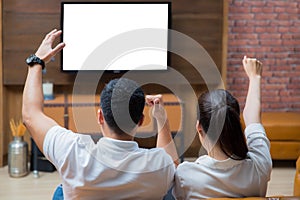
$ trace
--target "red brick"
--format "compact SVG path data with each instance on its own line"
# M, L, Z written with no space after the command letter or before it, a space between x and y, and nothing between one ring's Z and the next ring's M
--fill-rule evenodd
M274 8L272 7L263 7L263 8L262 12L265 13L277 13L275 12L274 12Z
M227 63L229 63L227 64L231 66L232 65L240 65L241 64L241 60L239 59L228 59ZM232 69L232 70L236 70L234 68L230 68L230 69L228 67L228 70Z
M293 90L289 92L291 96L300 96L300 91L297 91ZM300 101L299 102L300 104Z
M248 43L248 41L246 40L234 40L230 42L230 45L237 46L247 45Z
M287 90L280 90L279 93L280 96L289 96L290 94L291 93Z
M287 111L287 108L285 104L283 103L270 103L269 106L269 108L272 108L269 110L276 111Z
M267 112L265 111L269 108L269 104L262 102L261 107L262 111L265 112Z
M293 34L287 33L282 33L282 39L292 39L293 38Z
M293 104L292 104L291 108L292 106L292 110L291 111L295 112L299 112L300 110L300 103L298 104L299 103L295 104L297 103Z
M265 68L265 66L269 66L272 65L272 67L275 63L275 59L265 59L263 62L264 70Z
M290 79L291 78L286 77L282 77L280 78L272 78L268 79L268 83L273 84L288 84Z
M282 34L278 33L261 33L263 34L259 34L259 39L280 39Z
M232 30L233 33L253 33L254 32L254 28L252 27L233 27Z
M237 34L228 34L228 41L235 39Z
M248 84L248 81L246 77L242 78L240 77L236 77L233 82L235 84L243 85Z
M258 33L272 33L277 32L278 28L276 27L271 27L265 26L267 27L255 27L255 32ZM288 27L286 27L287 29L288 31Z
M292 39L298 39L299 41L300 37L300 34L293 34L292 37Z
M276 102L280 101L280 97L278 96L262 96L262 100L268 102Z
M300 26L300 20L296 20L298 21L293 21L293 25L296 26ZM300 8L299 11L300 13ZM299 3L299 5L300 5L300 4Z
M271 90L276 89L274 90L284 89L285 87L285 85L283 84L267 84L269 85L265 85L264 88L268 90Z
M252 7L251 10L252 13L262 13L263 11L263 7Z
M288 33L289 33L289 27L287 27L279 26L278 28L278 32L281 33L285 34Z
M267 5L268 7L272 6L285 7L291 7L289 6L293 7L297 7L297 3L294 3L290 1L278 0L269 0L271 1L267 1Z
M277 47L273 47L271 48L271 52L275 52L278 53L282 52L286 53L287 51L291 50L291 48L283 46L279 46Z
M291 84L300 84L300 77L298 78L299 77L295 78L291 78Z
M277 17L278 20L290 20L291 19L291 15L290 15L286 13L279 13Z
M263 95L261 96L278 96L279 92L276 90L263 90L261 94Z
M244 1L244 6L245 4L249 6L250 5L256 7L262 7L266 5L266 1L258 0L247 0L249 1Z
M248 22L247 20L247 25L250 26L270 26L270 21L268 20L249 20Z
M271 48L272 47L258 46L256 47L250 47L250 53L251 51L253 55L254 53L254 52L260 55L262 54L260 53L266 53L270 52ZM252 55L251 57L253 57Z
M282 45L282 41L281 40L271 39L263 39L265 40L260 40L260 44L264 46L278 46Z
M235 20L234 25L235 26L239 26L237 27L242 26L246 26L247 22L246 20Z
M292 5L289 6L291 7L286 8L286 13L293 14L299 14L299 9L296 7L292 7Z
M230 20L250 20L254 18L254 14L246 13L241 14L229 15L228 18Z
M235 59L237 59L241 61L243 59L244 53L242 52L236 52L234 53L230 53L229 56L230 54L230 58Z
M237 7L229 6L229 12L232 13L250 13L250 8L248 7L243 7L245 6L241 7Z
M299 59L300 57L299 53L289 53L289 58L292 58Z
M243 5L243 1L230 0L229 2L229 6L242 6Z
M276 13L271 13L273 14L267 13L262 13L260 14L255 14L254 19L259 20L267 20L274 19L279 15Z
M284 66L286 65L277 65L279 66L275 66L274 69L274 70L281 71L287 71L291 70L292 67L288 65ZM284 61L283 63L285 63ZM277 62L278 64L278 61Z
M232 90L235 90L240 91L238 90L243 90L243 88L246 89L247 87L247 85L246 84L242 85L236 84L234 84L230 86L231 91Z
M289 27L289 32L294 33L295 33L299 34L300 32L300 27L296 27L292 26L294 27Z
M276 78L281 77L287 77L287 72L285 71L276 71L276 67L272 67L273 73L272 71L273 75L272 76Z
M283 45L292 45L290 46L300 45L300 40L283 40Z
M292 103L296 102L300 102L300 97L298 96L299 97L295 96L291 97L293 96L287 96L283 98L285 102L292 102Z
M241 46L237 48L237 52L241 52L239 53L242 54L242 59L244 55L249 55L250 57L250 54L253 54L252 49L251 47L247 46Z
M287 64L291 66L295 67L299 66L300 68L300 60L298 59L294 60L296 59L287 59L286 61L286 65Z
M243 34L236 34L235 37L237 39L248 39L257 40L258 36L257 34L253 33L245 33Z
M290 71L285 72L285 75L288 77L295 77L299 78L300 76L300 71L296 70L298 71L294 70L290 70ZM300 87L300 84L299 85Z
M300 89L300 84L289 84L288 86L287 84L287 89L298 90Z
M274 10L274 12L279 13L285 13L286 11L286 7L275 7Z
M293 21L283 20L272 20L270 23L271 26L291 26L295 23Z

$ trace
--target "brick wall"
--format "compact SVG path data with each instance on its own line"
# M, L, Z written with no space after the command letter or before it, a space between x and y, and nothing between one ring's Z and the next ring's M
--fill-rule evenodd
M228 23L228 34L227 89L238 98L243 109L245 100L248 83L247 79L242 68L241 61L244 55L256 57L262 61L264 66L262 85L262 107L263 111L300 111L300 0L229 0Z

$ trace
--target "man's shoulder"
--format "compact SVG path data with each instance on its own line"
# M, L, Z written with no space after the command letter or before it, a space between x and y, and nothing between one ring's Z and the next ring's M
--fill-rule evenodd
M84 146L88 144L93 143L94 145L92 138L88 135L76 133L71 130L70 130L58 125L51 127L48 131L46 135L44 143L50 143L57 142L61 144L70 143L76 144L79 146Z
M156 147L154 148L147 149L143 148L139 148L139 150L141 153L150 154L156 157L162 157L162 158L166 157L170 157L168 153L167 155L167 152L162 148L158 148Z

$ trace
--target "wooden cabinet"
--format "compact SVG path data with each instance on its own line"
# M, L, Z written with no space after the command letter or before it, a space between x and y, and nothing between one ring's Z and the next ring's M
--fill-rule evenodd
M100 106L100 102L99 95L70 95L56 95L54 100L46 100L44 104L44 110L45 114L55 120L59 125L67 128L75 132L92 135L94 138L98 138L102 136L101 130L98 121L97 116L97 112ZM156 143L155 138L157 134L157 128L155 120L152 116L152 111L149 106L145 106L144 113L145 118L142 126L138 128L136 139L141 147L155 147ZM169 119L170 125L171 130L174 135L182 131L182 127L181 114L183 109L182 105L179 101L174 95L168 94L164 94L165 108L167 114ZM179 140L178 138L178 143L182 142L181 136Z
M66 95L56 95L55 100L49 100L45 101L44 106L44 110L45 114L54 119L58 124L71 130L75 132L86 134L100 134L100 128L97 122L97 111L99 107L100 103L99 102L99 98L95 98L94 96L86 95L78 95L74 96L65 94Z

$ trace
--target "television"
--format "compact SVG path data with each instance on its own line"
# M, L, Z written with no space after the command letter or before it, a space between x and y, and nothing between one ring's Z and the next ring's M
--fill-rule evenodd
M61 55L61 63L62 71L87 71L91 70L110 71L118 72L132 70L166 70L168 65L168 36L167 32L170 26L170 12L171 7L170 2L74 2L61 2L61 19L62 39L66 44ZM159 41L158 46L163 48L152 47L146 41ZM151 33L156 30L162 30L160 35ZM138 41L137 46L132 45Z

